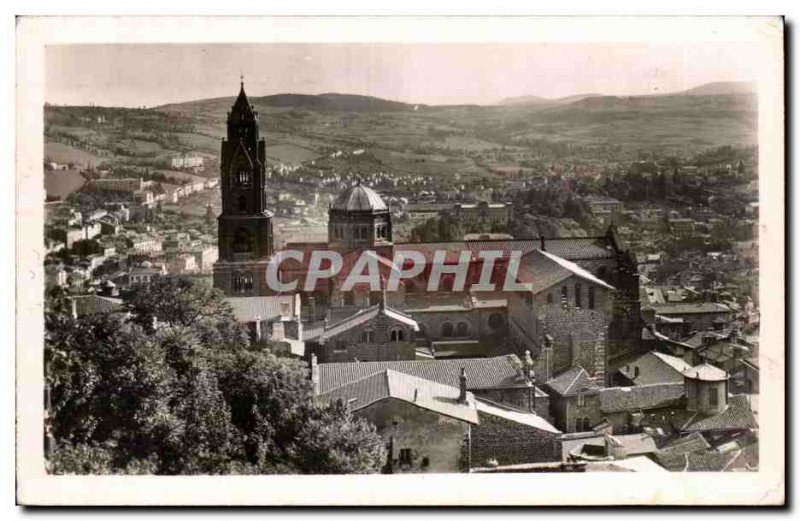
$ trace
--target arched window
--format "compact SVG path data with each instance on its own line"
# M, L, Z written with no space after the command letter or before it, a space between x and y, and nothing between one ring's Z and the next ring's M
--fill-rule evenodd
M237 172L236 178L237 184L241 186L249 186L251 182L251 175L249 171L245 170L241 170Z
M488 320L488 324L491 329L495 331L502 329L505 325L505 320L504 316L500 313L494 313L490 315Z
M467 337L469 334L469 327L468 323L464 322L460 322L457 324L456 331L456 336L459 337Z
M449 338L453 336L454 332L454 328L452 323L448 322L444 322L441 327L441 329L442 337Z
M235 233L233 238L233 242L232 246L235 253L246 253L251 251L252 247L249 231L245 228L239 228Z
M589 287L588 290L588 305L589 309L595 309L595 288L593 287Z
M582 288L580 284L576 284L574 290L575 307L580 308L582 304L581 302L581 298Z
M245 273L242 273L233 275L232 283L233 289L235 293L245 293L253 290L253 280L252 275Z
M362 343L370 343L374 342L374 331L370 329L367 329L363 331L361 335L361 339Z
M402 342L404 339L404 333L402 328L398 327L393 327L390 331L390 340L393 342Z
M247 197L244 195L240 195L237 200L237 207L239 212L247 212Z

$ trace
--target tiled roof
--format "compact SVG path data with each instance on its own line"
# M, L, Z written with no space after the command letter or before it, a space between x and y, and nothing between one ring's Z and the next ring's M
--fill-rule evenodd
M683 432L700 432L726 430L739 430L744 429L757 428L757 424L746 395L736 395L729 398L728 406L723 412L713 415L703 415L698 413L691 416L688 421L678 429Z
M628 435L607 435L607 439L611 442L619 444L619 446L623 447L626 454L630 456L656 452L657 448L653 437L647 434L630 434Z
M96 314L113 312L121 309L123 304L121 299L106 297L95 295L82 295L69 298L75 302L76 313L78 317Z
M571 396L576 395L581 392L594 392L600 389L591 379L586 370L579 366L574 366L565 372L546 382L545 386L562 396Z
M720 369L707 363L703 363L696 366L688 368L683 371L684 376L691 379L711 382L720 381L728 379L728 375L727 372Z
M648 352L623 366L620 371L624 376L634 382L635 385L645 385L661 383L683 383L684 379L682 371L691 367L690 365L681 359L673 356L657 352ZM637 372L638 367L638 376L636 376Z
M319 364L320 391L324 392L380 371L388 369L458 388L461 367L465 368L468 389L475 390L508 387L518 387L526 385L522 373L522 365L517 355L506 355L501 357L487 358L433 360L412 360L368 362L328 363Z
M651 304L647 306L655 311L656 314L664 315L685 314L721 313L732 311L728 307L723 304L708 302L690 303L668 304L661 305Z
M698 431L678 439L671 440L659 449L659 453L663 454L680 455L693 452L706 450L710 448L710 446L703 436Z
M678 401L685 393L683 382L675 383L640 385L629 387L603 388L600 392L601 411L608 413L612 412L644 410L669 406Z
M234 297L225 299L232 309L236 320L240 322L250 322L258 320L265 321L269 321L282 316L293 316L295 303L295 295L280 295L274 296Z
M530 412L522 411L484 399L478 397L477 402L477 409L479 413L487 414L517 423L525 425L556 434L560 434L561 432L537 414Z
M716 472L740 470L756 470L758 466L758 444L756 443L744 448L725 452L719 452L712 450L704 450L681 454L658 452L655 457L658 463L668 470L675 472Z
M465 403L459 402L459 388L442 384L389 369L385 369L363 378L330 390L318 396L318 400L325 401L339 400L350 405L351 410L356 411L386 398L397 399L440 414L474 424L478 424L478 415L474 396L468 392Z

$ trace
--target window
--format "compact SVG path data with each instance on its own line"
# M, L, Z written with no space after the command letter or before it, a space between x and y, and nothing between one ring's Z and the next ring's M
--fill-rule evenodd
M718 394L717 389L709 389L709 402L710 406L717 406L718 404Z
M247 212L247 197L244 195L240 195L237 200L237 207L239 212Z
M546 302L549 304L552 304L553 302L553 295L552 293L548 293L546 298Z
M234 292L239 293L243 293L247 292L252 291L253 287L253 280L252 275L248 274L236 274L233 278L232 283Z
M454 332L454 328L452 323L448 322L446 322L442 324L441 329L442 337L448 338L453 336Z
M640 370L638 366L635 366L634 369L634 378L638 378L640 374Z
M252 247L250 238L250 234L246 228L239 228L234 235L232 248L233 248L234 253L245 253L250 252Z
M533 306L533 295L530 293L526 293L525 298L525 302L527 306L528 307L532 308Z
M580 284L576 284L574 290L575 296L574 294L575 302L575 307L580 308L581 306L581 296L582 288Z
M343 305L346 306L352 306L355 304L354 293L355 292L349 291L342 293L342 297Z
M568 290L567 286L562 286L561 291L561 295L562 305L566 307L568 300Z
M584 407L585 405L585 396L583 393L579 393L577 396L577 406L580 407Z
M405 448L400 450L399 455L399 463L402 465L412 465L412 452L410 448Z
M461 337L465 337L469 335L469 325L465 322L460 322L457 324L456 331L456 336Z
M391 329L390 334L390 340L393 342L402 342L404 339L404 333L402 329L398 327L395 327Z
M488 325L492 330L497 331L503 328L505 324L505 320L502 314L498 313L493 313L488 320Z
M595 288L593 287L589 287L588 290L588 308L591 309L595 309Z
M236 176L236 181L238 185L242 186L246 186L250 185L251 181L251 175L249 171L244 170L240 170Z
M370 343L374 342L374 331L369 329L362 331L361 339L362 343Z

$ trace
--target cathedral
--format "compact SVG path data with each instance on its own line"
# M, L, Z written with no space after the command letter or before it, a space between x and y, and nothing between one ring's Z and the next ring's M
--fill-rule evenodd
M307 261L288 260L280 263L279 278L283 281L299 280L297 293L302 303L302 340L306 356L313 354L321 362L368 361L482 357L512 354L533 356L538 374L548 379L578 364L603 385L615 360L638 350L641 336L637 268L630 253L619 246L613 227L604 236L590 237L485 240L432 243L397 243L393 240L391 212L382 197L371 188L359 182L343 190L329 206L328 241L320 243L289 243L283 251L301 252L306 260L311 253L334 250L340 253L346 267L367 251L382 271L379 289L361 283L349 288L340 275L315 282L313 287L302 284L309 271ZM218 219L219 260L214 267L214 286L231 298L277 298L267 285L267 273L273 252L272 214L266 207L265 186L266 164L265 141L259 138L258 115L248 101L243 85L227 119L227 137L222 142L220 168L223 210ZM486 251L500 252L491 269L490 281L500 280L507 273L512 253L520 255L518 278L526 286L524 291L485 290L484 267ZM428 282L434 274L434 259L445 259L445 263L467 256L470 263L465 287L455 290L453 273L435 274L444 290L428 291ZM399 268L394 261L403 252L425 259L425 268L392 291L387 291L388 273Z

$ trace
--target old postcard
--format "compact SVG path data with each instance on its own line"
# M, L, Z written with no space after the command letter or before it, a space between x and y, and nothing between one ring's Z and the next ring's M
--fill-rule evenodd
M784 502L784 193L783 20L769 17L571 18L230 18L22 17L17 24L17 501L29 505L676 505L775 505Z

